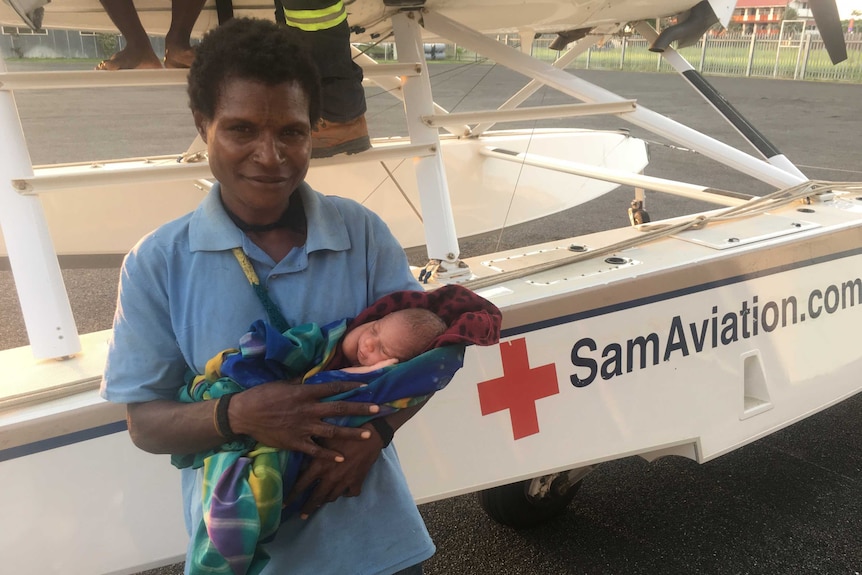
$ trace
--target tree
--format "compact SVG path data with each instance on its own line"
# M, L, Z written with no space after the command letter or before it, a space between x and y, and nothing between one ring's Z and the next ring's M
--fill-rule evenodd
M783 13L783 20L788 23L783 26L786 33L798 34L803 30L804 26L802 22L799 19L797 11L793 8L788 7Z

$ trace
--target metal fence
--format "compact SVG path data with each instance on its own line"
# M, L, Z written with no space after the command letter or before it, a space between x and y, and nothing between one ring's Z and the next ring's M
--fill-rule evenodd
M25 27L1 26L0 31L0 54L5 58L76 59L104 59L109 57L116 51L126 46L122 36L81 31L57 30L32 31ZM164 37L151 36L150 40L157 54L161 57L164 51Z
M806 33L780 39L774 36L740 35L704 35L696 45L681 49L679 53L693 66L704 74L754 77L763 77L862 83L862 34L846 34L848 60L833 66L819 36ZM648 41L639 35L613 37L600 46L594 46L575 60L569 67L577 69L602 69L669 72L674 70L658 54L648 51ZM549 48L552 38L540 37L534 41L531 50L534 57L553 62L560 53ZM478 60L480 56L451 44L446 50L460 60ZM498 41L519 48L520 41L516 35L500 35Z
M848 59L841 64L832 65L821 39L816 35L805 33L784 37L733 34L705 35L696 45L679 50L680 54L702 73L712 75L763 77L862 83L862 34L847 34L846 39ZM3 27L0 31L0 52L4 58L80 58L105 59L125 45L122 36L55 30L33 33L26 29ZM658 54L649 51L647 40L637 35L614 37L600 46L594 46L571 63L570 68L669 72L673 69ZM436 60L479 61L482 57L457 45L437 43L426 45L426 57ZM547 61L554 61L560 53L549 48L553 38L544 36L534 40L531 50L534 56ZM394 48L390 43L369 47L369 54L381 60L396 58ZM500 35L496 39L510 46L519 47L518 35ZM164 38L150 37L157 55L163 54Z

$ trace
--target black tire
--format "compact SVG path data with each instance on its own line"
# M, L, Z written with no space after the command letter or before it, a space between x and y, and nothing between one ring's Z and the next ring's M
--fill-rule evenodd
M649 213L642 209L638 209L633 212L633 220L635 225L639 225L641 224L648 223L651 221Z
M503 525L517 529L527 529L538 526L564 513L575 496L582 482L578 482L561 492L552 485L549 495L540 499L531 497L527 494L531 480L522 481L477 492L477 498L480 505L490 518Z

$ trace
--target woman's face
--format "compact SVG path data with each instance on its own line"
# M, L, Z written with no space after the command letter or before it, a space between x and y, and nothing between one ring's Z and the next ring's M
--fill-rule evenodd
M221 185L222 200L237 216L250 223L267 223L282 213L287 206L292 193L305 177L310 160L311 144L308 97L297 82L288 82L272 86L253 80L238 78L227 80L223 86L212 118L206 118L198 112L194 112L195 123L208 148L209 162L213 174Z

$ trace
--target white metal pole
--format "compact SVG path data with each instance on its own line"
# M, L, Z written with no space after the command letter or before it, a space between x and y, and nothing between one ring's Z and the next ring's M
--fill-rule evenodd
M811 47L811 38L810 34L804 33L804 41L805 47L803 61L800 74L800 79L803 80L805 79L807 66L809 59Z
M752 70L754 55L756 40L756 34L752 34L749 49L747 65L745 75L746 77L750 77Z
M552 64L556 68L563 69L585 51L589 50L603 36L592 35L588 35L576 42L575 45L563 54ZM508 110L516 108L541 88L543 84L536 80L532 80L508 100L497 109L502 110ZM483 133L492 128L495 122L484 122L476 126L473 130L473 135L478 135Z
M429 12L424 15L425 27L434 34L456 41L513 70L540 81L562 92L589 103L621 101L622 97L579 78L563 70L558 70L549 64L538 61L515 50L508 49L474 31L435 12ZM806 180L776 167L648 109L639 106L635 111L619 115L625 120L679 144L697 151L730 167L779 188L794 186Z
M14 97L11 91L0 90L0 165L0 222L33 355L38 359L58 358L74 355L82 349L66 290L41 203L38 197L24 197L12 187L12 180L32 177L33 171ZM6 73L5 61L0 56L0 73Z
M776 45L776 54L774 66L773 71L773 78L778 77L778 71L780 59L781 46L782 42L784 27L784 21L782 21L779 36Z
M762 154L770 164L800 178L807 179L804 173L799 170L783 153L767 156L762 149L758 149L750 137L751 133L747 134L742 131L737 123L735 123L723 112L700 90L695 88L705 101L727 120L738 132L744 138ZM685 73L694 70L690 63L672 47L668 47L661 55L685 80L691 84L691 78ZM657 31L645 22L639 22L634 28L649 42L654 42L658 37Z
M437 129L426 126L420 118L435 114L420 28L416 18L417 12L405 12L392 17L392 23L399 60L422 63L423 73L418 76L402 78L404 101L409 136L413 144L432 145L437 152L432 156L413 159L422 211L428 254L429 258L444 261L454 265L458 260L460 253L451 207L448 185L444 168Z
M443 127L444 122L451 120L464 121L477 121L508 122L577 117L596 115L619 114L633 111L636 107L636 100L623 100L619 102L592 104L583 103L553 106L542 106L502 110L456 113L423 117L422 119L425 124L432 127Z
M621 49L619 65L619 69L622 70L624 69L625 58L627 49L628 38L627 36L623 36L621 44Z
M401 75L391 75L375 74L375 68L382 66L390 66L378 64L374 59L358 50L354 45L351 49L354 61L362 67L365 78L378 86L389 94L403 102L404 98L402 92L401 79ZM469 126L465 125L458 126L447 123L440 127L442 127L454 135L461 137L470 135L471 131ZM435 103L434 108L437 114L445 114L449 112ZM387 71L391 68L387 67Z
M532 55L535 36L535 30L531 28L523 28L518 30L520 43L520 51L525 54Z
M537 167L570 174L636 187L636 200L644 200L643 189L647 189L693 199L711 202L727 206L737 206L748 202L756 197L750 195L639 174L597 166L567 161L535 154L527 154L499 148L484 147L479 149L479 155L495 158L499 160Z
M793 79L795 80L799 78L799 73L801 61L803 44L801 37L798 45L796 62L795 66Z

